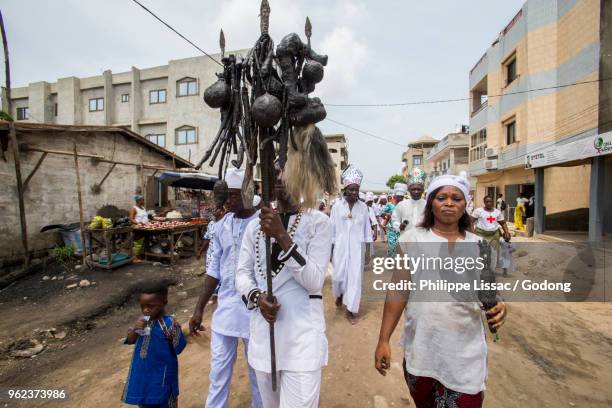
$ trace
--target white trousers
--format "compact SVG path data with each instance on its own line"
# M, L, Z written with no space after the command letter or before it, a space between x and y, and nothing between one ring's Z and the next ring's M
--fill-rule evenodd
M209 377L210 381L209 391L205 406L208 408L228 408L229 394L234 364L237 357L237 352L239 337L221 335L213 330L211 332L211 364ZM248 365L251 386L252 404L252 408L263 408L260 394L258 390L257 381L254 370ZM245 350L245 358L248 353L248 339L242 339Z
M306 372L284 371L277 371L277 391L273 393L271 374L260 371L256 371L257 380L264 408L314 408L318 407L321 381L321 369Z

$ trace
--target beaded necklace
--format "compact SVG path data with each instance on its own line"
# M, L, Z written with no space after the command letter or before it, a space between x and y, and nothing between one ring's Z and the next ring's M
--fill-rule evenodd
M264 233L259 229L255 243L256 261L257 269L258 273L262 278L266 279L266 273L263 269L260 254L260 245L259 247L260 240L265 238ZM296 216L294 223L291 227L288 232L289 235L292 240L299 225L301 220L302 215L302 211L299 211ZM284 262L279 264L277 268L271 272L272 278L276 277L281 271L284 266Z

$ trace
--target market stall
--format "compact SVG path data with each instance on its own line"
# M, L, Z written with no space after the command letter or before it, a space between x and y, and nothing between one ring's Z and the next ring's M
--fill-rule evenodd
M169 219L165 219L156 217L157 219L147 224L133 227L134 232L140 234L144 239L144 252L145 260L156 259L168 259L172 264L180 257L196 255L200 247L201 237L207 225L206 221L197 218L189 221L182 221Z
M175 201L175 209L162 217L153 217L152 221L147 224L133 227L135 234L144 237L144 252L145 260L156 259L167 259L173 264L178 258L196 255L200 249L201 239L208 225L208 219L203 216L206 199L204 192L212 190L218 178L202 173L166 171L160 174L157 179L161 184L173 187L177 193Z

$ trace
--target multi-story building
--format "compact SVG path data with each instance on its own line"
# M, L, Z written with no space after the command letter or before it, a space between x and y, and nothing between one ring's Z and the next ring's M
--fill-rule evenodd
M333 134L331 135L325 135L325 139L327 143L328 149L330 153L336 168L336 178L338 187L341 188L341 175L343 171L347 168L348 164L348 155L347 142L344 134Z
M425 135L420 138L412 142L408 143L408 149L403 153L401 158L403 166L402 174L405 178L410 170L415 167L423 168L427 173L429 170L426 166L425 158L430 151L439 141L439 140L427 135Z
M590 239L599 240L603 231L612 232L612 221L609 216L604 222L603 213L612 214L612 189L604 189L604 177L612 178L612 132L612 114L608 100L612 92L612 83L606 80L612 77L612 35L609 22L612 17L612 2L595 0L528 0L471 70L469 76L471 103L469 166L470 175L477 178L476 203L480 204L484 195L503 193L510 207L514 206L519 195L535 198L535 230L540 233L547 226L552 229L588 228Z
M429 152L425 158L426 167L428 177L431 181L435 177L445 174L452 174L457 175L463 171L468 172L469 162L468 154L469 146L469 135L467 132L467 127L464 127L465 132L451 133L442 138ZM476 180L471 180L473 185Z
M215 74L223 68L207 57L203 56L169 61L168 65L142 69L134 67L129 72L113 73L109 70L98 76L82 78L70 77L59 79L55 82L37 82L11 90L12 106L11 116L19 121L72 125L108 125L127 128L189 161L196 162L201 158L212 139L216 134L221 121L219 111L208 107L201 98L204 89L218 79ZM202 170L215 173L206 166ZM221 55L212 55L220 61ZM7 96L3 93L3 102ZM236 52L245 55L244 51Z

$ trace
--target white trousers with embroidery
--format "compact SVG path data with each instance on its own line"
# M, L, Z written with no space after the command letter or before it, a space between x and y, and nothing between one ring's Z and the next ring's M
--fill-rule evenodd
M318 408L321 380L321 369L314 371L303 372L287 371L281 371L277 372L277 392L272 392L272 385L271 374L260 371L256 371L258 385L264 408Z

